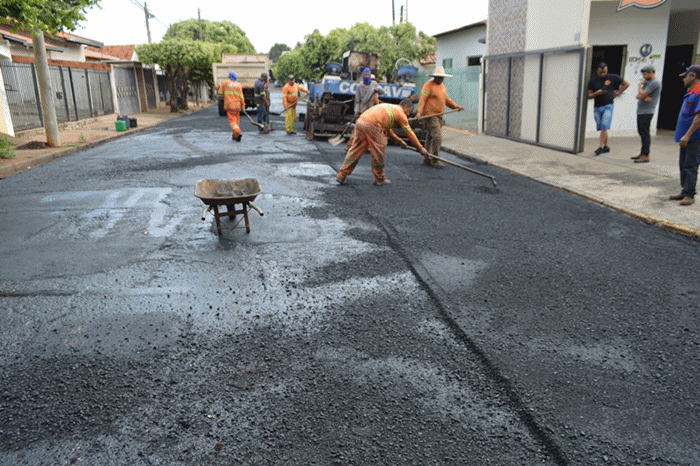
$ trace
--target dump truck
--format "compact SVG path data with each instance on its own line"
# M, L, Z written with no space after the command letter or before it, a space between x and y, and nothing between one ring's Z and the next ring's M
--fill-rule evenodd
M325 65L324 75L320 81L311 80L309 86L310 94L304 118L304 129L309 140L326 138L343 132L354 118L354 102L357 86L361 83L363 70L368 67L375 76L379 76L379 58L377 54L357 51L348 51L343 54L343 63L330 62ZM380 101L397 104L405 98L411 98L417 102L416 87L411 80L417 70L414 67L413 75L409 77L409 73L397 74L398 79L396 83L379 82L385 93L379 96Z
M213 71L214 81L217 91L223 81L227 79L230 71L234 71L237 75L237 81L242 85L246 108L250 108L255 107L254 100L254 84L263 72L269 73L270 62L268 54L238 54L222 53L222 63L213 63ZM223 117L226 113L223 108L223 96L219 96L219 115Z

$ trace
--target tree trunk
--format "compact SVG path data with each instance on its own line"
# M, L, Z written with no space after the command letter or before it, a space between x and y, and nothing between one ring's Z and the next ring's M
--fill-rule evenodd
M51 85L50 74L43 33L38 31L33 34L34 53L36 65L38 82L40 93L42 111L47 144L51 147L56 147L60 146L60 138L56 113L54 102L54 94Z
M169 103L171 112L178 112L177 97L176 74L171 71L173 70L169 67L166 67L165 71L165 75L168 82L170 97Z

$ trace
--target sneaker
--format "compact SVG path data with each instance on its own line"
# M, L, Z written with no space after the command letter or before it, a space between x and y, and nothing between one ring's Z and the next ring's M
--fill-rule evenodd
M634 163L648 163L650 160L648 155L641 155L640 157L634 160Z
M240 134L236 137L236 141L239 142L240 142L242 138L242 134Z
M602 149L602 153L606 153L610 152L610 147L606 145Z
M289 132L287 133L291 135L297 134L296 131L293 130Z
M374 185L387 185L391 183L391 181L387 179L382 180L384 181L374 181Z
M637 154L639 155L633 156L631 158L632 160L636 160L642 157L643 155L641 154Z
M686 206L690 205L694 203L694 198L692 197L686 196L680 201L680 205L682 206Z
M674 201L683 200L685 196L681 193L682 194L678 194L669 196L669 200Z
M266 129L260 129L259 132L259 134L267 134L270 132Z
M347 184L347 180L346 178L342 178L338 176L337 175L336 180L339 185L345 185Z
M600 147L594 151L594 154L597 156L604 152L604 151L603 147Z

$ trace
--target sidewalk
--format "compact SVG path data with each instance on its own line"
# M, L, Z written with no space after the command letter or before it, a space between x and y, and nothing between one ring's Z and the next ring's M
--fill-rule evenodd
M574 155L537 146L484 135L475 135L457 129L445 127L443 131L443 150L510 171L551 186L564 190L625 213L646 223L695 238L700 238L700 202L683 207L676 201L669 201L668 196L681 192L678 163L678 147L671 132L660 130L656 137L652 137L650 163L636 164L629 157L639 154L640 137L610 137L611 152L597 156L592 153L598 146L598 138L585 140L584 152ZM498 183L501 189L508 188Z
M119 137L135 133L159 124L205 108L201 106L197 107L191 103L188 111L171 113L168 106L150 110L146 113L133 114L128 117L136 119L137 127L118 132L115 125L116 113L83 120L66 122L59 125L60 147L56 148L45 147L46 139L44 128L39 128L16 133L15 137L7 137L15 147L15 157L8 159L0 159L0 179L44 164L50 161ZM19 149L22 145L29 148Z
M575 155L486 135L477 135L445 126L443 133L443 150L466 158L498 167L554 187L564 190L625 213L644 222L674 232L700 239L700 202L683 208L678 202L668 201L668 195L680 193L678 166L678 145L673 142L673 133L662 131L652 139L650 163L636 164L629 158L638 153L640 144L639 137L611 138L612 152L594 157L593 152L598 145L598 138L585 140L585 152ZM18 149L13 159L0 159L0 179L32 168L109 140L140 131L178 117L184 113L171 113L167 106L133 116L139 125L124 132L116 132L114 114L64 124L60 126L61 148ZM16 146L45 142L44 130L41 128L20 133L10 141ZM203 109L192 105L188 113ZM500 190L508 188L499 183Z

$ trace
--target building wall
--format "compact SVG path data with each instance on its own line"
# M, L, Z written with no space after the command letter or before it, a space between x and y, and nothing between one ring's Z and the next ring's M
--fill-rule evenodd
M700 42L700 10L692 12L676 13L670 15L669 23L668 46L685 45L690 44L694 44L694 64L700 64L700 49L697 47Z
M484 55L486 46L478 41L486 36L486 26L478 26L464 31L460 31L442 36L437 38L436 60L436 65L441 66L444 59L452 59L452 68L463 68L467 66L467 57Z
M591 3L590 23L588 37L588 43L592 46L601 45L627 45L627 58L624 64L623 78L631 84L629 90L615 101L614 115L610 132L610 136L637 136L636 123L636 109L637 105L636 92L638 84L642 76L639 70L646 64L652 64L656 69L656 78L662 80L665 52L669 30L669 22L671 3L667 2L656 8L647 9L632 7L617 11L618 1L597 1ZM595 128L592 100L588 100L585 132L587 137L594 137L598 134ZM652 45L652 54L646 58L641 56L640 48L645 44ZM657 111L651 126L654 135L656 130Z
M14 131L4 82L2 73L0 73L0 133L5 134L9 134L10 136L14 136ZM0 43L0 61L4 61L9 62L11 59L10 47L5 43Z
M587 26L590 0L571 0L567 1L557 0L538 0L528 2L526 32L526 50L541 50L576 46L581 44L581 40L585 39L585 33L582 37L582 29Z

